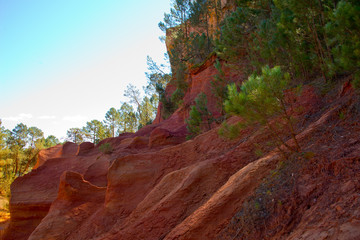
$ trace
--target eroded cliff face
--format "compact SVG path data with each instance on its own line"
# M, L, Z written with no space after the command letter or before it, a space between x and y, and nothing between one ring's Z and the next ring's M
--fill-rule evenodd
M213 124L212 129L186 142L187 132L185 122L195 98L199 93L204 92L208 97L208 107L215 117L220 117L220 111L212 92L210 83L217 72L214 66L215 57L211 57L199 67L190 69L187 81L189 86L185 94L183 104L165 121L159 111L154 123L145 127L133 134L125 134L105 140L95 146L91 143L59 145L41 152L35 168L28 174L15 180L11 187L12 193L10 202L11 220L4 239L23 240L54 239L58 240L163 239L172 240L229 239L360 239L360 124L360 99L347 80L338 80L341 84L335 87L333 92L324 95L312 85L304 86L300 96L294 96L294 106L299 110L292 113L296 121L297 138L304 153L295 164L286 180L292 182L291 189L282 198L281 205L275 195L271 202L272 214L261 220L261 224L247 227L243 224L257 224L255 220L240 221L239 217L248 207L249 199L256 198L259 190L269 176L275 176L279 163L284 164L283 156L273 147L267 143L272 139L263 130L255 127L242 130L238 138L229 140L218 135L219 125ZM225 76L233 82L241 82L244 78L243 71L224 68ZM103 143L110 143L114 151L106 154L98 150ZM230 125L239 122L241 118L233 117L227 120ZM232 1L221 1L227 9L231 9ZM167 88L167 95L176 89L170 84ZM273 186L264 193L275 191L277 186ZM260 145L263 154L256 154ZM287 144L294 144L290 139Z
M360 186L360 128L358 124L360 113L359 99L351 88L342 88L342 93L326 98L321 97L313 87L305 86L302 95L297 97L296 104L303 107L296 114L298 121L298 139L305 152L311 152L308 162L302 167L295 185L296 191L289 195L286 201L276 207L276 214L267 219L268 226L251 233L241 232L241 224L236 222L236 216L244 208L244 204L282 159L277 151L266 145L270 137L257 128L243 130L238 138L231 141L217 136L218 126L189 141L185 141L184 115L179 110L168 119L146 127L134 134L128 134L105 140L99 144L110 143L115 150L109 154L102 153L91 142L78 145L70 143L45 150L40 155L37 168L25 176L17 179L12 186L12 197L10 202L11 222L4 239L192 239L358 239L360 235L360 198L359 194ZM206 79L210 79L213 69L211 64L194 75L188 97L197 95L197 91L206 91ZM262 158L255 154L255 146L266 146ZM345 119L339 118L339 111L347 114ZM228 121L234 123L242 119L232 118Z

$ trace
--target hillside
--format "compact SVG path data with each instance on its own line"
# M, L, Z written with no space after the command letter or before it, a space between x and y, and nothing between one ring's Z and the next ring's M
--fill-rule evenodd
M98 147L85 142L79 146L70 143L60 146L60 151L46 150L46 159L39 159L40 166L29 174L16 180L12 186L11 211L11 224L5 239L83 239L214 239L218 236L224 239L232 239L234 233L243 227L237 220L238 213L246 209L244 203L257 196L265 178L283 170L275 168L281 159L279 153L270 149L260 158L254 154L254 143L266 142L268 137L252 128L242 132L240 137L232 141L219 137L215 128L189 141L184 141L179 120L180 116L174 115L168 120L145 128L137 133L105 140L115 148L112 153L106 154L99 151ZM360 139L358 122L360 102L349 85L340 89L327 98L321 98L313 87L307 87L297 101L304 107L299 120L299 141L306 151L313 153L305 160L294 159L284 163L286 172L280 172L281 181L270 188L275 198L262 207L269 207L271 215L267 216L265 225L256 218L258 213L252 212L254 219L244 223L256 225L246 227L257 231L249 231L248 239L270 236L274 239L284 238L291 239L324 239L328 236L334 239L355 239L360 236L359 227L359 173ZM345 119L338 118L341 111L346 113ZM281 205L277 204L279 196L282 201Z
M350 72L334 75L331 81L323 77L320 68L301 81L302 87L297 89L294 83L285 92L286 99L291 99L291 107L285 110L294 120L294 131L301 150L284 156L283 151L297 144L288 134L283 144L277 147L272 143L274 136L258 123L241 129L236 137L230 138L219 135L219 130L224 128L219 119L223 119L230 125L244 122L244 118L229 114L225 117L211 84L220 71L215 65L221 64L221 71L228 82L240 84L246 81L249 75L247 71L253 66L246 53L236 55L236 68L230 64L230 59L221 58L219 53L212 52L201 63L187 63L185 76L186 88L181 87L179 74L166 87L164 96L170 98L177 89L182 89L184 93L176 108L167 119L164 115L164 102L159 104L158 113L155 120L135 133L126 133L114 138L106 139L96 145L89 143L76 144L66 143L42 151L33 170L28 174L15 180L11 187L10 211L11 219L4 236L6 240L39 239L73 240L158 239L174 240L227 239L360 239L360 99L358 90L354 85L354 75ZM205 93L207 97L207 108L216 120L207 128L201 125L201 131L193 138L187 141L188 130L186 122L199 93ZM172 66L176 66L175 57L171 55L175 43L168 31L167 45ZM230 1L222 7L223 13L235 10L234 2ZM273 123L282 121L278 114L269 119Z

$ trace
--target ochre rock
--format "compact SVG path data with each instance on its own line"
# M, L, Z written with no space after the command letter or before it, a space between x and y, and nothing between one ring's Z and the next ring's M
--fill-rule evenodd
M61 156L62 152L62 150L63 146L59 144L53 147L46 149L41 150L38 155L36 164L35 165L33 168L33 169L37 169L40 166L47 160L52 158L56 158Z
M71 142L67 142L63 144L62 149L62 154L61 152L62 157L66 157L73 156L77 155L79 151L79 146L76 144Z
M219 125L189 141L185 141L186 127L184 123L191 103L201 91L210 92L208 85L214 72L213 66L209 63L207 67L192 73L191 83L183 106L167 119L144 127L136 133L125 134L104 140L95 146L89 142L79 145L69 143L43 151L38 167L28 174L15 180L11 187L12 195L10 202L11 222L4 239L65 239L69 240L162 239L172 240L187 239L234 239L234 235L227 231L235 216L244 206L245 202L284 157L268 142L272 139L267 131L256 126L242 130L236 139L229 140L218 135ZM296 119L297 140L304 150L313 154L299 153L299 158L308 161L295 186L296 191L269 221L265 228L248 234L248 239L359 239L360 205L360 138L358 120L360 114L359 101L350 90L334 99L321 99L313 87L305 86L302 95L297 96L290 90L287 95L300 110L289 111ZM355 115L348 115L348 121L341 120L338 113L347 109ZM218 110L210 96L208 106L215 114ZM101 152L101 144L109 144L112 149L107 153ZM237 123L241 118L233 117L227 120L229 124ZM261 156L254 154L259 147L263 147ZM294 143L290 137L285 143L293 147ZM241 81L241 73L231 76Z
M52 204L49 212L46 216L33 232L29 238L29 240L45 239L66 239L72 232L76 231L80 224L90 216L103 204L105 195L106 187L98 187L93 185L89 182L85 181L79 173L73 172L64 172L61 177L57 199Z
M183 128L178 130L177 132L172 132L166 129L162 128L156 128L151 132L149 140L149 147L151 148L159 146L171 145L175 145L184 142L185 140L186 127L184 125Z
M10 207L11 219L9 227L7 231L6 239L26 239L46 215L52 203L57 198L60 176L66 171L75 169L81 173L85 173L90 166L96 162L96 157L88 158L84 159L76 155L78 152L78 145L70 143L67 143L62 146L60 157L47 159L43 163L43 164L28 174L15 180L11 186L11 192ZM55 150L55 155L58 156L59 152ZM101 173L102 176L107 173Z
M77 154L77 155L81 156L79 155L84 155L91 151L94 147L94 144L90 142L83 142L85 143L81 143L79 146L79 150Z

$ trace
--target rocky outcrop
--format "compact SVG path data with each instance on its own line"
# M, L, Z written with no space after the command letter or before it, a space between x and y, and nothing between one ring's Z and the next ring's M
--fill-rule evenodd
M37 226L43 217L45 217L52 203L56 199L59 183L59 178L62 173L75 167L85 171L86 167L86 164L82 165L77 162L76 154L78 149L78 145L70 143L60 147L50 148L48 154L44 151L40 156L48 156L50 159L38 159L38 167L28 174L15 180L11 186L11 193L10 206L11 220L6 239L26 239Z
M127 134L105 140L97 145L86 143L79 146L70 143L43 151L40 165L30 173L16 180L12 186L12 197L10 202L11 222L5 239L108 239L235 239L228 227L236 221L232 220L243 207L246 200L250 197L281 159L281 155L269 146L265 149L262 157L255 155L256 146L266 146L269 138L261 129L251 128L242 131L237 139L231 141L218 136L218 127L185 142L185 129L182 115L178 112L168 119L146 127L134 134ZM358 99L350 91L333 99L321 99L312 87L304 86L303 95L296 98L294 103L302 106L301 110L293 113L298 119L299 143L308 151L313 153L311 169L304 168L302 176L297 183L298 195L295 200L284 203L281 213L270 220L266 230L261 229L253 235L248 235L247 239L271 238L306 239L313 237L320 240L333 235L338 239L357 239L359 235L359 184L360 128L355 124L360 112ZM112 145L112 151L108 153L99 152L99 146L105 143ZM349 111L349 120L341 122L338 115L339 111ZM205 89L193 77L193 86L200 90ZM242 121L233 117L229 122ZM187 94L195 96L195 92Z
M49 212L28 239L66 239L70 234L78 229L79 225L95 212L103 204L105 195L106 188L93 185L89 182L84 180L81 174L74 172L67 171L61 176L60 181L58 196L52 204Z
M244 232L237 216L246 206L246 202L251 198L267 176L272 175L280 162L284 162L283 157L270 142L271 138L263 129L255 127L242 130L236 139L228 140L218 135L219 126L214 122L211 129L186 142L187 131L185 121L197 95L204 92L207 96L208 108L215 118L221 117L221 110L213 93L211 86L217 71L214 65L217 56L213 53L200 66L190 66L186 79L188 86L181 105L169 118L164 119L161 113L161 102L154 123L144 127L135 133L126 133L114 138L105 139L97 145L90 143L58 145L40 152L36 165L30 173L15 180L11 187L10 211L11 220L4 239L10 240L35 239L77 240L154 239L178 240L217 239L360 239L360 175L360 129L358 121L360 114L360 102L349 81L342 85L337 93L323 97L313 86L304 86L300 97L289 91L285 95L293 100L295 112L289 108L289 112L296 120L297 138L304 151L297 158L307 159L308 163L300 167L298 179L292 176L293 192L280 204L276 204L276 198L272 199L275 214L262 220L265 227L256 226L254 232ZM225 78L232 82L240 83L245 77L244 71L249 64L244 60L238 63L238 70L223 67ZM221 0L221 14L220 19L210 14L210 34L213 34L221 18L236 5L235 0ZM166 97L170 98L176 87L170 83L166 88ZM109 144L111 148L108 152L99 151L102 144ZM229 124L236 123L242 120L234 117L227 120ZM172 49L171 37L166 40L168 50ZM293 144L292 140L287 140L288 145ZM341 120L339 113L346 118Z

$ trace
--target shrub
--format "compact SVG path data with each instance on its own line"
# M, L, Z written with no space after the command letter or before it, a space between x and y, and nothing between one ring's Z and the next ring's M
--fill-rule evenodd
M186 120L187 126L187 128L190 134L189 134L187 138L189 139L194 137L200 133L202 128L202 124L206 124L205 125L208 130L212 127L210 126L213 120L212 114L211 114L207 108L207 98L205 94L201 93L196 97L195 101L195 105L192 106L189 115L190 115L188 119Z
M102 144L99 148L100 151L105 154L109 154L113 152L113 148L111 144L109 143L106 143Z
M239 115L246 121L241 125L244 127L257 123L265 127L276 143L279 151L286 155L284 151L279 147L283 145L292 152L300 152L300 147L296 138L296 133L293 126L293 120L287 111L287 107L291 104L286 101L284 91L288 86L290 78L289 73L282 73L281 69L278 66L271 69L267 66L262 69L262 73L260 76L252 75L240 86L240 92L235 84L228 85L228 98L224 104L225 110L228 114ZM295 143L295 147L290 146L285 142L289 132ZM277 121L271 121L274 117L278 117Z

